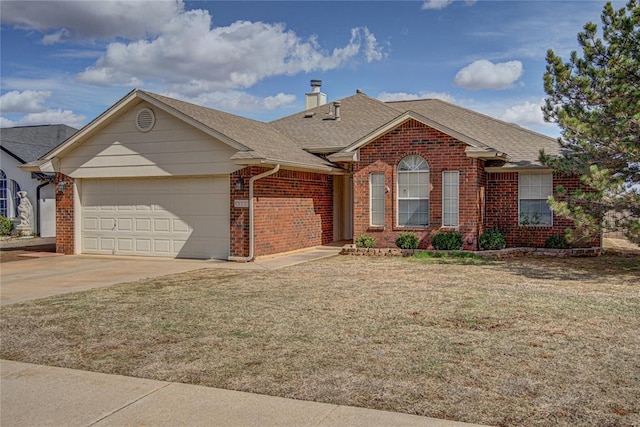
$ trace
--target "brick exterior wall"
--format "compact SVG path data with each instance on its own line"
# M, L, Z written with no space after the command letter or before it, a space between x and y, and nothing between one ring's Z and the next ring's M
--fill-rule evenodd
M519 225L518 194L518 172L487 174L486 221L486 227L497 227L506 235L507 247L543 247L547 238L554 234L564 234L567 227L573 226L573 221L557 216L553 217L552 226L536 226L524 227ZM561 184L568 192L572 192L579 188L584 188L581 183L579 177L554 174L553 179L554 194L556 195L555 188ZM577 247L600 247L600 239L596 238L592 241L581 242Z
M483 161L469 158L465 154L466 145L452 137L414 120L409 120L392 131L373 141L360 149L360 161L354 164L354 239L365 234L376 238L376 247L395 247L395 240L400 233L406 231L414 233L420 238L420 249L432 248L430 242L431 236L441 231L450 231L453 229L442 227L442 171L459 171L459 224L458 231L463 234L464 249L472 250L477 248L477 240L480 229L478 224L482 224L484 182ZM419 155L427 161L429 168L430 189L429 202L429 225L425 227L397 227L397 166L404 157L413 154ZM385 199L385 227L370 227L369 177L370 173L385 173L385 184L388 189Z
M62 174L57 173L55 177L56 197L56 252L66 254L74 254L74 179ZM64 192L58 192L58 182L66 182L66 187Z
M262 256L331 243L333 239L333 176L322 174L282 170L275 174L255 181L254 188L254 198L255 256ZM230 183L231 187L231 243L230 252L232 256L247 256L249 252L249 208L235 207L235 200L249 200L249 178L268 170L263 168L247 167L231 175ZM235 181L242 176L245 183L245 190L239 191L235 189Z
M518 224L518 176L517 172L505 173L484 173L484 160L468 158L465 152L466 145L454 138L418 122L411 120L360 149L360 161L354 164L354 239L365 234L376 238L376 248L395 248L395 239L401 232L408 231L419 236L421 249L433 249L430 243L431 236L439 232L452 230L442 226L442 171L459 171L459 226L457 230L463 234L464 250L478 250L478 238L488 227L497 226L505 233L508 247L527 246L542 247L551 234L564 234L566 228L572 226L572 221L555 216L551 227L523 227ZM427 161L429 168L430 190L428 227L398 227L397 222L397 167L402 158L412 154L418 154ZM385 199L385 227L370 227L370 188L369 177L370 173L384 173L387 192ZM578 177L569 177L555 173L553 186L563 185L570 193L581 185ZM599 238L589 242L582 242L580 247L596 247L600 245Z

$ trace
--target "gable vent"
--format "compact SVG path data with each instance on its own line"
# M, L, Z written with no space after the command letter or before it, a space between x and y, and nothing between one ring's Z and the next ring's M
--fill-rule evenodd
M147 108L143 108L138 111L135 122L137 129L142 132L147 132L151 130L155 124L155 114L151 109Z

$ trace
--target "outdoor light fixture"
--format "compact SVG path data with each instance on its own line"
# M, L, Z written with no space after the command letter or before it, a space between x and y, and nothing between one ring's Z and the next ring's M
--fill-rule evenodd
M59 181L56 185L56 190L61 193L65 192L66 188L66 181Z
M239 177L235 182L235 190L240 191L244 191L245 187L245 185L243 177Z

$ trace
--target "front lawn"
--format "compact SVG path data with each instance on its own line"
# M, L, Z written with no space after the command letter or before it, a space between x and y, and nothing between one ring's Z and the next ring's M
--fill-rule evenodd
M274 271L204 270L2 307L0 357L20 361L240 390L300 399L366 407L490 425L640 425L640 258L611 257L562 259L534 258L500 261L347 257L343 256Z

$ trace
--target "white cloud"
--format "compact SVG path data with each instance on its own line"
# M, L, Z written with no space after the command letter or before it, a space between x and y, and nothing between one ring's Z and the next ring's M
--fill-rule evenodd
M441 10L447 7L452 4L455 0L425 0L422 5L422 10ZM465 0L464 3L468 6L473 5L478 0Z
M477 60L460 70L455 76L454 81L455 85L469 89L504 89L509 87L524 74L522 62L518 61L512 61L500 63L493 63L487 60Z
M78 82L101 85L117 85L140 86L149 81L169 84L169 90L193 97L199 93L250 87L264 78L281 75L292 75L300 72L325 71L342 67L361 59L370 62L382 59L385 54L367 28L353 28L349 42L345 46L333 49L330 53L323 50L315 37L301 38L281 24L272 24L260 22L238 21L226 27L212 27L211 18L207 10L191 10L173 18L162 34L152 39L141 39L129 43L117 42L109 44L106 53L93 65L77 76Z
M55 109L51 109L42 112L32 113L26 115L19 119L16 124L20 126L31 125L58 124L65 124L72 127L79 128L86 122L86 116L77 114L70 110Z
M381 46L377 42L375 35L368 30L365 26L362 30L366 42L364 50L366 59L368 63L376 61L382 60L386 55Z
M507 122L514 123L524 126L555 126L554 124L545 122L543 114L541 109L544 104L544 99L537 103L528 101L523 103L509 107L502 115L501 119Z
M189 102L200 105L204 105L208 107L230 112L245 112L262 111L266 110L271 111L291 104L295 102L296 96L291 94L279 93L273 96L269 96L264 98L260 98L241 91L228 90L208 93L202 93L194 97L188 97L178 93L164 93L165 96L177 98Z
M9 127L13 127L17 126L17 123L16 122L1 116L0 117L0 127L4 128Z
M69 40L91 39L109 40L119 37L133 39L161 33L170 20L182 12L184 5L182 0L98 0L66 1L2 1L2 23L29 30L36 30L44 33L43 42L50 44Z
M22 92L13 90L0 96L0 112L5 113L18 113L41 112L46 110L45 101L53 94L49 91L42 91L26 90Z
M425 10L440 10L445 8L454 2L452 1L454 0L426 0L422 5L422 9Z
M0 126L5 127L50 124L66 124L70 126L78 128L82 126L86 119L84 115L76 114L70 109L52 108L46 105L47 100L52 96L52 91L37 91L31 90L19 91L15 90L6 93L0 97L0 111L4 114L8 114L17 118L0 117Z
M454 97L449 94L442 92L438 92L422 91L416 94L401 92L397 92L393 93L385 92L380 93L377 98L383 102L392 101L400 101L422 99L439 99L451 103L455 103L456 101Z

